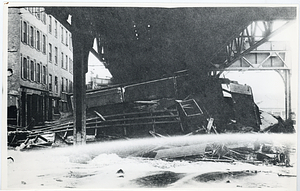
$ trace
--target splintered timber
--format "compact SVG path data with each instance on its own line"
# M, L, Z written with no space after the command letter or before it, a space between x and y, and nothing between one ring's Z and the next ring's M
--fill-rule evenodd
M254 103L251 87L247 85L242 85L228 79L217 78L211 77L201 78L190 75L184 71L170 77L138 83L133 84L119 85L101 89L91 90L86 92L86 130L87 142L150 137L187 136L198 134L207 134L261 132L279 132L290 133L294 132L293 121L283 121L280 117L276 117L259 110L258 106ZM31 124L24 128L21 128L9 126L8 143L9 146L18 146L21 144L25 147L29 145L41 147L46 147L50 145L54 142L59 145L62 144L73 144L73 115L69 114L56 121L51 122L38 126ZM44 136L50 133L54 133L52 142ZM74 106L73 101L73 96L70 95L71 105Z

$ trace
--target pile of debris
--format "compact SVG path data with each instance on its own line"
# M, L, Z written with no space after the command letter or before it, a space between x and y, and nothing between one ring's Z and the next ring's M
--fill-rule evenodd
M230 163L239 161L240 162L248 163L256 165L260 164L269 165L275 165L282 166L291 167L290 160L290 153L294 151L289 148L281 146L275 146L271 144L263 143L258 143L250 144L247 146L241 146L237 143L238 144L234 144L214 143L208 144L202 143L204 144L198 144L183 146L169 146L158 147L151 150L138 155L137 156L156 159L160 159L168 161L180 160L197 162L195 161L222 162L228 162Z
M103 89L94 90L86 92L86 129L87 141L103 141L119 139L126 139L150 137L179 136L186 136L198 134L241 133L257 132L269 133L295 133L292 120L283 121L280 117L275 117L265 112L260 111L254 101L251 87L247 85L242 85L228 79L214 78L215 77L200 78L196 76L191 76L186 73L181 73L171 77L148 81L134 84L120 85ZM66 118L39 126L34 126L34 120L26 127L15 127L9 126L8 141L8 145L13 147L22 145L22 148L39 147L43 147L58 143L68 145L73 143L72 139L74 126L72 115L66 115ZM50 138L44 138L50 134Z
M260 131L264 133L295 133L295 129L294 127L295 121L291 119L284 120L279 116L275 116L266 112L261 111L261 115L262 121L261 129Z
M36 148L42 148L51 146L72 145L73 143L72 135L73 131L73 127L72 116L68 116L70 117L56 122L48 123L43 126L29 126L25 128L9 126L8 137L8 146L13 147L20 146L21 149ZM292 120L287 120L285 121L280 118L267 113L261 111L262 123L260 133L294 133L295 131ZM95 112L97 117L90 117L87 120L87 129L91 131L91 128L94 132L86 137L88 142L103 141L115 140L120 139L131 139L124 136L118 136L103 134L96 129L92 129L95 124L100 128L102 124L108 126L109 123L106 123L105 120L110 118L107 116L103 116L97 112ZM207 125L188 133L181 136L189 136L198 134L209 133L219 134L213 124L213 118L209 119ZM149 136L158 137L169 137L169 134L160 133L156 131L151 130L148 132ZM231 131L228 128L228 132L247 132L251 132L251 128L240 126L240 128L235 128L235 131ZM234 155L233 153L239 152L234 150L226 154L232 153L230 154L234 157L241 156L243 155ZM238 126L233 121L231 125ZM240 152L240 154L245 154L244 152ZM173 116L175 118L179 116ZM113 121L117 121L115 118ZM225 146L220 148L226 148Z

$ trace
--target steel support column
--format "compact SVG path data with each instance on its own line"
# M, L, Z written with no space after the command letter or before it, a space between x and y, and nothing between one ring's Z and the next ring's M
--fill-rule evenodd
M92 27L88 18L83 17L74 13L71 17L65 14L60 17L64 20L60 21L66 23L67 27L70 31L72 35L73 57L73 118L74 122L73 135L73 141L74 145L80 145L86 143L86 74L88 70L88 60L89 52L93 44L93 39L95 38L92 31L93 31ZM66 21L67 18L71 18L70 20Z
M77 18L72 17L72 33L73 55L73 81L74 89L73 87L74 103L74 129L73 133L74 139L74 144L86 144L86 76L85 76L88 70L88 61L89 51L93 44L93 36L89 32L90 30L86 28L80 28L81 26L80 22L78 22Z
M285 92L285 109L286 107L285 114L285 118L287 119L291 119L291 81L290 70L285 70L284 72L284 76Z
M86 54L82 47L84 47L81 42L81 35L77 32L73 32L72 34L73 52L73 65L74 63L73 71L74 97L74 129L73 134L74 144L78 144L77 145L86 143L86 112L85 95L86 91L85 82L85 69L84 65L86 64L84 59L85 55L83 54Z

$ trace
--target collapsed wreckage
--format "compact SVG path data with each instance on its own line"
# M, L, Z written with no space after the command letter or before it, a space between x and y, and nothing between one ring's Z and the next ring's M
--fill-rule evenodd
M228 79L211 77L203 78L199 78L189 75L186 71L182 71L171 77L132 84L113 86L107 88L92 90L86 92L86 102L87 112L86 127L87 141L100 141L118 139L125 139L147 137L152 136L157 137L211 133L258 132L281 132L290 133L294 132L293 123L286 122L279 118L271 117L274 120L263 120L270 116L264 112L260 111L253 98L251 87L247 85L242 85ZM54 143L72 144L73 126L73 116L70 115L55 122L50 122L41 126L30 125L30 127L25 128L9 127L8 138L8 146L20 146L21 143L24 147L29 145L48 146ZM50 141L44 136L50 133L55 133L54 141ZM71 95L69 100L71 105L73 105L73 96Z

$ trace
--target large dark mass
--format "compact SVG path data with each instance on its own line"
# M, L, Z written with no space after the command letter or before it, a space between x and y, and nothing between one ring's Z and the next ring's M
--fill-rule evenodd
M260 20L268 21L284 19L284 20L295 19L296 15L296 11L295 7L207 7L173 8L133 7L46 7L46 12L53 15L68 26L73 33L77 30L82 38L78 38L82 41L84 48L92 48L92 43L94 38L100 38L101 58L112 74L115 83L125 83L138 82L160 78L164 76L172 76L174 72L182 70L188 70L199 75L206 75L208 71L214 67L210 62L226 45L232 38L236 36L253 21ZM72 25L66 23L69 15L72 15ZM218 62L222 63L222 59Z

